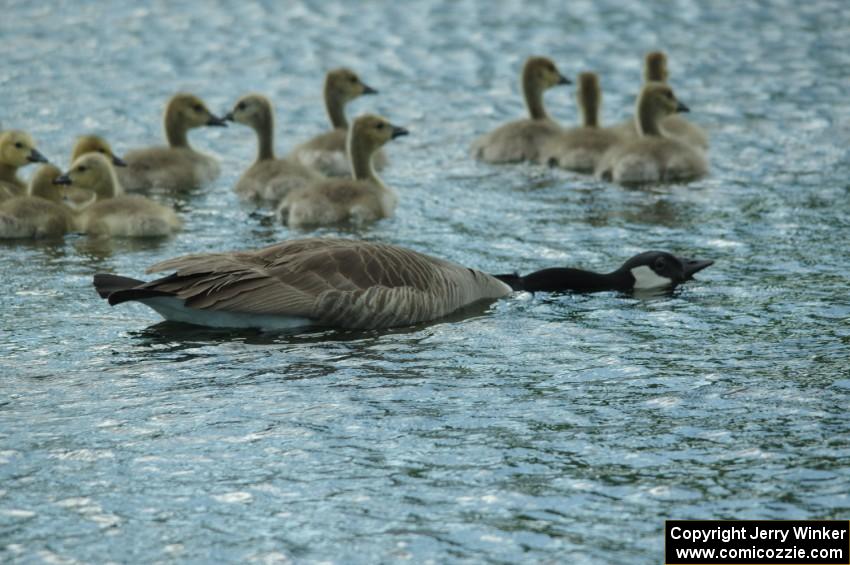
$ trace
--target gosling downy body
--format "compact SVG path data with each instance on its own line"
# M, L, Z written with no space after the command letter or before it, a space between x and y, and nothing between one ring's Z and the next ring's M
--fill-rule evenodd
M218 177L220 169L216 159L196 151L188 144L188 133L190 129L207 126L226 126L226 122L209 111L203 101L191 94L180 93L171 98L166 107L164 119L164 128L168 146L162 146L133 150L127 153L124 158L127 165L117 171L122 186L129 191L139 191L157 188L172 190L185 190L199 187L209 183Z
M661 131L665 137L676 139L705 151L709 149L709 141L708 136L702 128L690 122L680 115L676 114L662 119L659 125ZM652 51L645 56L644 67L644 83L653 82L668 83L668 78L667 56L662 51ZM636 137L638 133L635 120L630 118L616 126L617 131L622 135Z
M98 153L88 153L76 160L67 173L55 179L54 183L90 190L96 195L96 201L79 212L76 218L77 230L95 236L116 237L157 237L170 235L182 228L182 223L173 210L142 196L124 194L109 160L105 156Z
M0 239L36 239L61 237L74 229L74 213L64 204L60 188L52 182L61 175L61 171L53 164L43 164L36 171L30 180L27 195L12 198L0 203Z
M258 141L258 153L255 162L242 174L235 188L236 193L242 198L257 201L279 203L281 199L293 190L302 188L323 178L319 173L292 158L276 159L274 151L274 113L270 101L264 96L253 94L242 97L236 104L232 112L225 116L225 120L229 120L249 126L256 132Z
M377 150L390 140L408 134L407 130L394 126L384 119L374 115L365 115L357 118L349 129L348 150L353 179L328 179L291 193L282 200L277 212L280 220L291 228L326 225L349 221L360 224L392 216L397 203L397 194L393 189L384 185L372 167L372 157Z
M692 279L693 275L713 264L712 260L701 260L678 257L664 251L649 251L636 255L628 260L617 270L606 274L571 268L552 268L540 270L525 276L513 274L495 276L510 286L514 291L549 292L650 291L671 288Z
M47 159L35 148L35 142L31 136L25 132L18 130L8 130L0 133L0 202L12 198L26 195L27 184L17 176L18 169L32 163L46 163Z
M316 326L351 328L383 328L410 325L441 318L467 305L508 295L511 291L510 286L485 273L397 246L353 240L315 238L289 241L258 250L185 256L155 264L147 272L171 272L168 276L149 282L103 274L95 275L94 284L99 294L113 305L128 301L139 301L169 320L207 326L276 329Z
M301 144L294 149L292 155L303 164L328 176L351 177L351 166L348 160L346 146L349 125L345 113L345 107L347 103L363 95L378 94L376 90L362 82L356 73L346 68L341 68L327 72L323 93L325 106L332 129ZM380 150L373 156L373 165L376 171L381 171L387 164L387 156Z
M601 127L599 117L602 95L598 77L595 73L586 72L579 75L577 94L577 99L582 117L582 126L565 130L547 139L541 146L540 163L584 173L592 173L604 153L611 147L620 142L622 137L614 129Z
M639 136L624 141L610 148L599 161L595 173L598 178L624 184L649 183L663 181L672 182L693 180L705 176L709 167L702 151L684 142L663 136L659 124L661 120L677 112L687 112L688 108L676 99L671 88L663 83L647 83L643 88L637 102L636 119Z
M569 80L561 74L550 59L543 57L531 57L525 62L521 76L521 85L530 118L510 122L501 126L495 130L482 136L473 143L472 150L474 158L491 163L506 163L526 161L539 161L541 145L562 130L548 115L543 104L543 95L546 90L557 85L570 84Z

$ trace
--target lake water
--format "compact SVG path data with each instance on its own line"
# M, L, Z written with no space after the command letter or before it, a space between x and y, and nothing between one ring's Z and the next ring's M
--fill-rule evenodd
M276 103L279 152L327 128L319 94L326 69L348 65L381 94L352 102L348 113L378 112L412 132L387 147L392 163L383 177L401 196L397 216L362 229L324 229L316 232L400 244L485 270L500 272L569 265L609 271L639 250L664 249L717 262L670 296L643 299L611 293L583 296L520 295L455 319L389 332L312 331L295 335L217 332L160 324L157 315L137 304L110 308L92 291L91 275L101 270L139 277L155 261L190 252L252 248L299 236L236 200L231 187L255 154L254 132L240 126L194 131L192 144L221 158L223 174L212 187L175 199L187 227L178 237L155 242L98 242L76 235L54 243L0 243L0 560L8 562L426 562L659 563L664 518L848 518L850 514L850 247L850 107L848 97L850 10L842 0L750 2L579 0L567 2L261 2L46 3L6 0L0 25L0 123L32 132L42 152L65 168L75 136L89 131L106 135L118 152L160 141L163 101L177 89L196 92L221 114L248 90L265 93ZM692 184L629 189L538 166L488 166L470 160L467 147L477 135L524 113L516 75L528 54L548 54L570 77L587 69L600 72L608 124L630 115L645 52L658 47L670 55L671 84L712 138L710 177ZM547 93L549 112L563 123L576 122L573 86Z

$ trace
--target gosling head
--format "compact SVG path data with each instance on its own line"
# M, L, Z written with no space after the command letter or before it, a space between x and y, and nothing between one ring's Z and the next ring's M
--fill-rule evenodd
M225 120L236 122L255 128L262 123L268 122L271 118L272 110L271 102L264 96L257 94L251 94L241 97L234 106L232 111L223 116Z
M644 73L644 82L667 82L668 78L667 61L665 53L661 51L653 51L646 54L645 58Z
M69 170L64 174L54 179L54 184L70 186L92 191L96 194L98 199L114 197L119 190L113 167L107 157L99 153L88 153L75 160Z
M38 151L35 147L35 142L31 136L25 132L18 130L9 130L0 134L0 160L3 164L17 168L22 167L30 163L35 163L40 162L44 163L48 162L47 158Z
M125 167L128 165L122 159L115 155L111 147L107 141L101 137L96 135L86 135L78 138L73 150L72 157L72 162L81 156L88 153L99 153L107 157L115 166Z
M354 121L349 133L349 145L353 139L360 145L371 150L375 150L382 146L391 140L409 134L408 130L401 127L395 126L385 119L376 115L368 114L359 117Z
M325 85L325 90L327 94L343 102L347 102L363 95L377 94L378 91L362 82L356 73L346 68L339 68L328 72L326 76Z
M708 267L715 262L708 260L702 260L678 257L664 251L649 251L637 255L627 260L619 270L630 274L634 280L633 289L640 291L674 287L679 284L692 279L694 274Z
M527 85L534 85L542 91L557 85L571 84L570 80L559 72L557 68L551 59L544 57L535 56L527 59L523 69L523 82Z
M63 173L56 165L46 163L39 166L35 171L29 181L28 194L34 196L57 202L61 202L62 196L60 189L52 182Z
M185 93L178 93L171 98L167 106L166 113L167 118L181 122L187 129L209 126L213 126L226 127L226 122L212 113L201 99L194 95Z
M677 99L671 87L664 83L652 82L646 84L642 89L638 100L639 112L646 111L657 117L665 117L672 114L691 111L686 105Z

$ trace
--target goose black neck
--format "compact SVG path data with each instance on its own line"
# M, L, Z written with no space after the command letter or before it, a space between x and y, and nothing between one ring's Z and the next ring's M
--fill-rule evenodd
M626 271L617 271L606 274L597 273L573 268L550 268L534 272L528 275L521 277L517 275L497 275L496 277L512 287L516 291L541 292L591 292L617 290L622 291L631 289L634 284L634 278Z

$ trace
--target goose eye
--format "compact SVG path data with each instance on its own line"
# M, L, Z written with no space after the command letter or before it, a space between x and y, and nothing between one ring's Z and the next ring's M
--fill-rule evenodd
M656 259L655 264L655 268L658 270L664 269L666 265L666 263L663 257L660 257Z
M16 142L15 145L16 148L21 149L24 147L22 142Z

